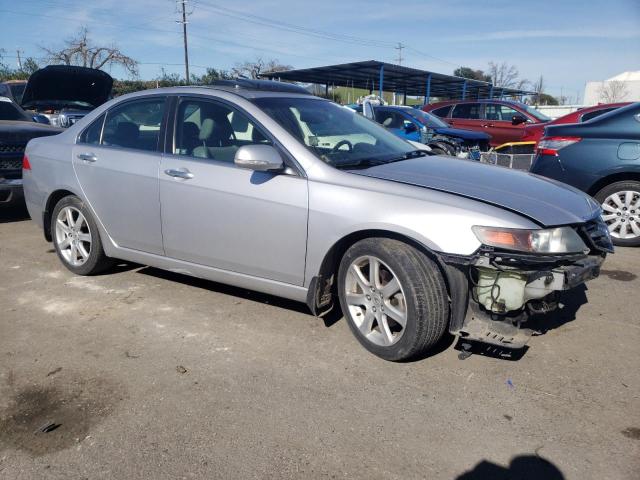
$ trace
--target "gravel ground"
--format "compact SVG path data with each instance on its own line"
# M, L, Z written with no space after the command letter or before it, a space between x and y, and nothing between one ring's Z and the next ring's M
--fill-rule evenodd
M122 265L109 275L79 278L64 269L36 226L20 210L3 208L0 216L0 479L328 478L451 479L640 479L640 318L637 301L640 282L640 250L622 249L608 259L602 276L566 298L564 309L548 318L545 334L533 338L521 357L503 358L499 352L481 351L462 362L454 339L446 339L434 355L416 362L393 365L363 351L342 320L327 323L310 315L304 305L137 265Z

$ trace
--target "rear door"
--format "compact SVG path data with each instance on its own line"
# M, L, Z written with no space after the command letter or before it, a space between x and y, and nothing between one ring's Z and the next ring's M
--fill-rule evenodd
M450 118L446 119L451 126L464 129L478 131L484 131L483 104L475 102L470 102L468 103L460 103L453 106Z
M497 103L487 103L485 107L483 126L492 137L490 143L494 147L510 142L516 142L521 140L524 134L527 121L514 126L512 121L514 116L527 116L515 109L503 104Z
M159 147L166 102L166 96L155 95L125 102L117 105L96 120L82 132L73 150L73 165L85 197L112 239L121 247L157 254L163 253L160 217L158 174L161 156Z
M175 138L170 150L162 159L160 179L160 201L162 209L162 227L165 251L168 257L239 273L297 285L303 285L307 235L308 200L307 180L293 171L280 173L260 172L235 167L234 155L241 146L252 144L275 144L274 140L246 114L226 102L203 97L184 97L179 100L175 117ZM286 154L280 149L284 159Z

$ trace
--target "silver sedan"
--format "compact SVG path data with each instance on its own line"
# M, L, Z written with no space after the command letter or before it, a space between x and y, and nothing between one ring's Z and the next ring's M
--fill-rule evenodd
M118 258L305 302L318 317L339 305L359 343L379 357L396 361L419 356L436 344L446 331L471 339L514 348L524 346L532 332L525 327L528 315L550 311L557 305L555 295L596 276L611 244L598 204L579 191L533 175L465 160L430 155L423 145L407 143L358 114L284 83L238 80L211 86L156 89L123 96L104 104L62 134L29 142L24 162L24 189L29 212L53 244L62 263L71 271L86 276L106 270Z

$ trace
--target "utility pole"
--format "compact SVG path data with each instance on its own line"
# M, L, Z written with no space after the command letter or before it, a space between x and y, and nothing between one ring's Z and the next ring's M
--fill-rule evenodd
M394 48L397 50L398 50L398 56L397 61L398 65L402 65L403 58L402 56L402 52L403 48L405 48L403 44L400 42L399 42L397 47Z
M183 27L184 54L185 60L185 75L186 83L189 84L190 75L189 74L188 44L187 35L186 6L187 0L177 0L181 2L182 16L182 21L177 23L181 23Z
M22 70L21 52L21 51L22 50L18 49L16 50L17 54L17 61L19 70Z

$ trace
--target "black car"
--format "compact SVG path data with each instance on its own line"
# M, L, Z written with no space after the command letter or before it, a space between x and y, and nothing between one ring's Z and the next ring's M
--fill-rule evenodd
M531 172L564 182L590 194L602 205L604 219L615 244L622 246L640 246L640 103L634 103L597 117L584 123L546 126L544 136L538 145L537 154L531 168Z
M22 197L22 177L23 155L27 142L33 138L58 134L63 130L47 125L35 123L32 117L7 98L0 97L0 204L14 201Z

